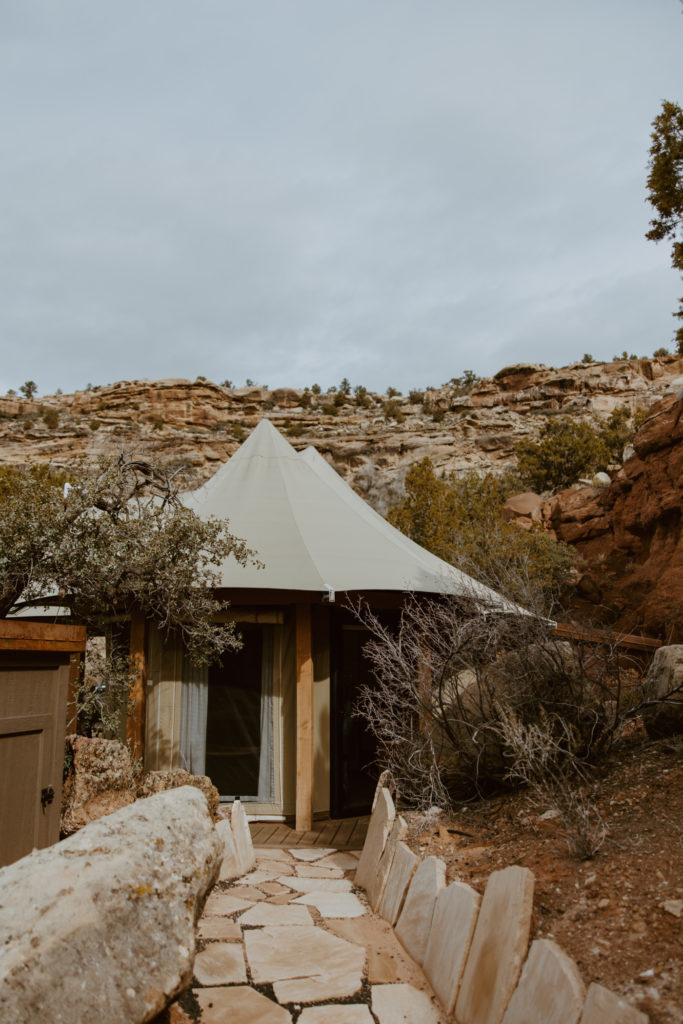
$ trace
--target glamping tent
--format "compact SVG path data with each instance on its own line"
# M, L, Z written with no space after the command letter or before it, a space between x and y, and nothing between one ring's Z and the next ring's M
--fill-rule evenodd
M231 533L244 539L263 565L240 565L230 558L222 564L220 596L231 602L225 616L237 622L243 648L223 656L223 664L197 670L179 647L152 629L146 643L147 679L145 759L148 769L182 768L210 776L224 799L240 796L253 816L281 819L296 814L297 828L310 829L313 813L340 815L366 812L375 786L367 765L373 758L373 744L362 723L350 714L357 687L370 674L362 655L365 631L344 607L345 596L362 594L380 617L397 618L404 592L476 594L484 603L501 607L505 600L415 544L392 527L352 491L313 447L298 454L268 420L262 420L241 448L204 486L184 496L185 504L201 517L228 517Z

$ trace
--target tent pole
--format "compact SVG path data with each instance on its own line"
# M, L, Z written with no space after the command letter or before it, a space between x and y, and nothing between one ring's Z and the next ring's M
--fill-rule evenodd
M313 710L313 667L311 637L311 611L310 604L296 604L296 665L297 669L296 712L297 727L296 784L296 830L306 832L312 830L313 810L313 781L314 759Z
M130 629L130 658L131 672L134 676L130 691L130 707L126 722L126 734L131 750L131 756L134 761L144 756L147 668L145 640L146 636L146 621L143 614L136 610L131 614Z

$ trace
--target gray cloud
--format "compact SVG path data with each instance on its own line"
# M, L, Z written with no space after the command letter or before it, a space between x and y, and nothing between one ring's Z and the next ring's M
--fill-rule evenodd
M153 0L94 6L82 0L0 2L0 110L5 130L0 140L0 390L34 377L43 391L140 376L250 377L272 384L336 383L343 375L377 388L440 383L468 367L487 374L514 360L539 360L560 365L591 351L598 358L626 349L645 353L669 341L680 282L668 266L668 252L644 240L649 211L644 201L649 127L663 97L681 101L680 43L683 20L675 0L576 1L569 9L537 0L469 6L448 0L348 0L337 4L308 0L239 4L231 0Z

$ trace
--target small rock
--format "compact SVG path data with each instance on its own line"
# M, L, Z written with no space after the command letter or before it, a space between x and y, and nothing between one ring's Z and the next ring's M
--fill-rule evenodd
M683 900L679 899L677 900L668 900L661 903L660 907L666 912L677 918L681 918L683 914Z
M597 906L599 909L603 909L607 908L610 904L610 898L604 897L598 901Z

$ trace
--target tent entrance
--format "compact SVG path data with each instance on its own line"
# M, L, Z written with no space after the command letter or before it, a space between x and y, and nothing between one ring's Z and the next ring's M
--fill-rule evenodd
M222 797L234 798L266 804L280 803L279 788L278 752L279 673L278 669L281 627L251 622L240 623L239 630L243 644L241 650L224 654L222 665L211 666L208 675L208 700L206 734L206 771Z

